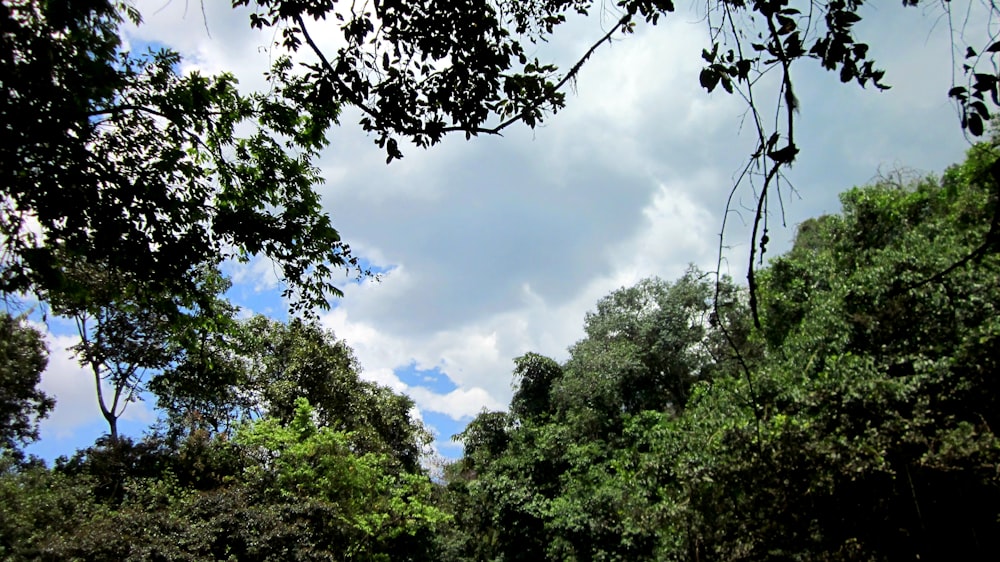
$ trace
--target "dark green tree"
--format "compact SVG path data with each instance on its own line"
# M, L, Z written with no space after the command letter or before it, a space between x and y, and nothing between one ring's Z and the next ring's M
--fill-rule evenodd
M29 325L24 317L14 317L6 313L0 313L0 450L14 450L17 445L38 439L38 420L43 419L55 405L54 400L37 388L48 361L48 351L41 333Z
M516 419L534 421L552 413L551 395L552 387L562 376L562 368L552 359L533 353L529 353L515 359L515 369L514 374L516 389L511 401L510 412Z
M730 375L736 372L733 351L720 326L726 325L742 345L746 340L748 326L740 321L741 293L728 279L723 279L717 289L709 277L692 267L676 282L670 283L657 279L643 280L634 286L618 290L599 301L595 312L588 313L584 322L585 338L572 346L564 375L554 391L556 405L568 415L581 415L598 425L617 433L623 415L649 410L681 412L688 402L691 386L698 381L711 381L720 371Z
M194 273L227 258L245 260L257 254L273 259L286 283L285 293L301 307L326 306L326 297L340 293L332 283L333 271L356 262L322 210L314 187L320 180L311 160L326 143L325 131L338 112L336 102L305 116L281 95L292 85L284 84L271 96L240 94L233 76L180 75L178 54L166 51L138 54L122 51L119 27L125 17L138 23L140 14L128 3L108 0L66 1L14 0L0 5L0 74L4 75L0 111L5 141L0 149L0 227L3 249L0 265L0 290L5 294L37 292L45 299L75 300L86 305L92 285L65 273L78 266L95 267L138 286L145 297L167 296L154 306L169 308L175 296L200 296Z
M997 522L993 507L1000 493L997 465L995 354L998 263L995 254L975 254L992 226L997 193L991 171L997 150L981 144L940 179L928 178L902 184L888 180L843 194L843 212L804 224L793 251L771 263L762 276L762 321L768 346L766 358L748 377L719 379L709 388L698 388L696 405L679 418L650 417L634 420L630 430L645 444L622 456L623 466L659 493L647 496L666 537L664 559L803 559L820 560L987 559L996 548Z

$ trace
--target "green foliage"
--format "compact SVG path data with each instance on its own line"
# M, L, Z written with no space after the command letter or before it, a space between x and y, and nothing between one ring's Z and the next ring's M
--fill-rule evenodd
M174 431L184 431L190 426L227 434L238 422L266 416L283 423L292 422L300 397L312 403L319 425L350 434L352 449L359 452L383 453L393 458L399 467L410 472L419 470L420 456L430 438L426 431L411 419L412 400L383 387L359 378L360 368L350 346L314 322L296 319L284 324L259 315L233 324L228 333L210 333L187 349L180 361L152 379L150 386Z
M292 420L285 425L273 418L254 423L236 434L236 443L258 461L248 466L247 480L254 486L262 489L267 496L285 499L307 499L335 505L338 513L337 519L349 529L350 539L344 548L344 558L351 560L390 560L393 553L403 555L395 550L397 539L427 534L446 516L429 504L431 485L425 476L410 473L394 474L390 471L390 458L372 452L357 456L351 451L350 436L326 427L319 427L313 419L315 412L304 397L296 400L296 409Z
M991 244L998 190L995 176L996 148L981 144L939 180L928 177L905 183L889 179L844 193L842 213L804 222L791 252L774 260L759 276L763 330L755 335L739 306L739 290L721 288L716 306L694 272L672 285L653 280L611 293L586 320L586 338L574 346L561 370L531 371L552 362L531 354L517 361L520 388L511 409L520 415L481 414L463 434L467 455L455 466L445 497L466 529L447 534L450 559L673 560L899 560L987 559L999 548L1000 528L995 507L1000 499L997 371L1000 260ZM722 353L735 343L742 361Z
M233 439L196 430L177 441L151 436L136 444L128 439L108 440L59 463L52 471L39 464L9 465L0 475L0 557L11 560L434 560L431 536L447 516L431 504L433 485L423 472L402 472L390 456L374 453L356 454L349 434L315 424L315 411L302 398L288 423L270 417L242 426Z
M561 366L551 359L530 353L515 360L516 389L509 413L483 412L458 437L465 445L465 457L455 465L444 497L464 527L445 534L446 553L458 560L513 560L563 559L628 560L657 558L662 516L654 515L654 492L645 490L650 480L636 478L631 453L641 435L630 432L636 418L660 411L667 419L684 415L692 398L719 378L734 377L735 362L718 320L721 316L733 335L746 339L747 322L738 309L741 292L725 279L717 292L706 276L692 268L675 284L653 279L616 291L601 301L585 321L586 337L571 348L569 360Z
M84 278L65 275L76 267L96 268L144 290L136 292L150 297L204 295L191 280L195 271L229 258L245 260L258 253L274 260L286 282L286 295L301 307L327 306L326 296L341 294L331 281L334 269L357 264L324 213L314 186L321 180L311 162L326 142L324 133L337 114L337 103L303 118L279 88L272 97L239 94L232 75L178 74L180 56L167 50L137 54L122 51L118 32L124 14L138 22L138 13L124 3L101 0L82 2L19 0L1 5L0 71L5 83L0 109L7 136L0 151L0 231L4 252L0 272L0 290L5 294L29 291L79 304L87 302L93 288ZM162 308L174 303L169 297L155 303Z
M33 465L14 470L7 468L0 473L0 557L10 561L60 559L54 543L60 542L60 533L69 530L74 523L99 516L104 510L92 500L89 479L77 477L70 477L49 471L40 466Z
M511 402L511 414L522 420L530 420L539 418L551 411L551 391L553 384L562 377L562 369L554 360L534 353L530 353L515 359L515 377L517 388Z
M843 213L803 223L793 250L772 262L751 284L763 323L756 333L743 307L744 293L725 278L716 286L693 268L674 284L650 279L601 299L564 365L531 352L515 360L516 389L509 413L484 411L459 435L467 450L440 487L429 482L418 462L428 435L408 417L412 401L359 379L357 362L346 345L311 321L234 320L216 266L261 255L275 261L297 308L326 307L335 268L359 266L320 207L314 160L343 104L354 105L390 160L401 157L399 139L428 147L449 132L494 133L519 120L531 126L565 105L564 89L596 47L642 18L655 25L674 3L622 0L618 22L567 73L527 55L526 42L544 41L572 12L588 13L591 1L381 2L362 12L339 3L234 0L233 6L252 5L251 26L281 28L279 42L292 53L308 46L316 58L297 68L289 56L275 59L270 95L240 94L233 76L180 75L175 52L123 53L118 32L123 19L140 17L124 2L13 0L0 4L0 114L8 137L0 148L0 293L34 292L57 313L75 317L85 340L76 349L97 380L110 379L116 394L103 408L112 436L50 469L7 453L0 457L0 558L15 560L541 560L844 560L985 559L1000 549L998 404L999 264L996 252L999 153L983 144L941 178L904 183L887 180L843 194ZM884 87L867 45L855 38L861 2L812 4L808 14L781 2L726 3L716 17L700 83L707 91L747 89L773 67L782 75L779 104L789 119L766 133L756 106L751 108L761 138L753 158L778 167L795 159L791 65L811 59L848 81ZM35 422L53 403L35 388L46 357L40 336L18 319L0 316L0 439L7 450L36 436ZM115 434L119 406L141 389L145 368L159 373L150 383L168 417L166 430L136 443ZM976 72L974 59L964 67L969 85L952 88L966 131L979 136L997 98L997 76ZM312 20L338 19L344 42L328 57L308 33Z
M887 560L964 558L981 559L994 549L997 521L991 507L1000 492L993 466L1000 460L1000 441L993 432L997 389L991 378L997 363L983 345L995 342L998 263L993 253L935 280L934 276L974 251L988 232L996 185L970 179L987 177L985 165L996 158L988 147L978 146L964 165L949 170L941 181L922 180L906 186L884 183L845 192L843 214L807 224L789 255L773 261L763 278L762 302L766 337L771 346L765 366L754 373L757 407L748 407L749 388L739 378L714 386L673 432L661 433L657 447L678 452L665 483L677 482L671 504L682 507L672 521L683 552L723 559L762 558Z
M553 391L556 407L564 417L582 425L577 431L591 431L600 436L620 431L622 416L648 410L669 410L679 414L687 406L693 383L710 381L721 373L732 372L735 367L730 347L720 327L719 317L738 338L747 328L736 311L740 303L740 291L727 279L721 279L717 294L713 281L691 267L682 278L673 284L657 279L644 280L632 287L619 289L598 302L596 312L588 313L584 321L586 337L571 347L564 375Z
M478 415L467 425L463 432L455 436L455 440L460 440L464 446L465 455L464 464L467 469L474 469L478 465L487 463L503 453L510 443L510 432L513 428L508 414L501 412L488 412L484 411Z
M35 459L25 462L17 455L0 455L0 559L14 560L436 560L434 533L450 518L431 502L435 487L419 464L428 434L410 418L411 400L359 379L351 348L314 323L296 320L286 325L260 317L232 322L225 302L210 303L213 316L192 309L183 323L120 296L108 306L88 309L80 314L101 315L99 329L80 348L114 382L119 367L130 373L123 381L138 385L135 369L151 367L149 357L163 357L165 368L150 385L168 409L168 422L138 442L112 434L70 458L60 458L51 470ZM5 370L34 385L45 356L40 334L11 318ZM25 420L33 409L51 408L50 402L32 403L29 395L16 404ZM23 438L30 427L13 425L11 439ZM322 406L311 407L307 398L316 398Z
M6 313L0 313L0 451L13 450L18 443L26 443L38 438L37 420L45 417L54 406L55 401L36 388L48 361L48 351L41 333L31 327L23 317L15 318Z

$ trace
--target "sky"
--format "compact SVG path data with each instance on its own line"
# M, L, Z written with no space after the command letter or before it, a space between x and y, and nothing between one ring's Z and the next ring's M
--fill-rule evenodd
M514 125L500 137L451 137L427 150L404 146L404 159L385 165L385 153L359 128L357 111L346 109L318 163L326 182L320 187L326 212L355 253L384 272L379 282L343 283L344 295L320 321L355 350L365 377L412 396L418 414L436 436L434 448L451 459L462 451L450 438L482 410L505 409L512 393L512 359L531 351L564 361L568 347L583 336L583 318L601 296L649 276L676 280L690 264L715 271L722 218L729 217L721 271L744 280L753 191L741 190L727 216L726 197L755 144L741 100L719 91L707 95L697 82L709 30L696 12L681 10L655 27L638 26L636 33L601 47L582 69L563 110L535 129ZM886 92L840 84L837 76L802 64L795 81L801 108L796 136L801 152L781 193L785 214L772 210L771 253L788 249L797 224L812 216L839 211L838 193L897 170L936 175L961 159L968 146L946 94L952 83L951 40L937 4L905 10L897 3L864 7L857 35L871 40L871 54L886 71ZM146 23L124 31L129 45L166 45L184 56L184 71L233 72L246 90L263 88L273 33L250 30L247 9L233 10L223 1L136 0ZM73 343L72 326L52 319L47 326L51 356L41 387L58 399L54 413L42 423L42 440L27 450L49 459L90 444L104 431L91 381L65 348ZM228 272L236 283L229 296L246 310L283 318L285 311L270 263L262 260ZM570 66L615 20L611 15L572 19L533 55ZM122 432L137 435L156 417L150 402L134 404L126 414Z

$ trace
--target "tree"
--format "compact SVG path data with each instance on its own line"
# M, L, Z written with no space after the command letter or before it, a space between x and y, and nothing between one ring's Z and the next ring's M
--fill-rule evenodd
M118 442L118 421L129 405L140 399L148 372L164 369L172 360L170 341L170 322L162 312L146 307L124 295L115 295L113 302L92 307L60 311L74 318L81 341L72 348L82 365L90 369L95 386L100 411L108 425L111 442ZM106 395L105 383L109 384L110 396Z
M740 319L741 291L724 277L717 290L704 274L691 266L682 278L672 284L656 278L641 281L634 286L620 289L598 301L596 311L587 313L584 322L585 338L570 347L570 357L565 366L566 373L555 391L556 401L564 411L594 411L599 418L613 424L624 415L647 410L667 410L679 413L688 403L691 385L699 381L709 381L722 372L729 374L736 372L733 352L721 329L723 321L744 344L748 327ZM747 345L740 345L744 353L748 352Z
M7 560L59 559L90 560L435 560L431 535L445 516L429 502L433 485L423 472L399 472L388 455L355 452L349 433L317 426L307 401L303 400L287 424L270 417L242 425L231 437L193 432L174 442L149 436L137 444L124 437L112 447L94 447L62 460L51 471L39 462L0 473L0 554Z
M516 389L511 401L511 414L520 420L535 420L552 413L551 398L552 385L562 377L562 368L552 359L533 353L529 353L514 360L516 367L514 373Z
M6 470L0 471L0 556L7 560L40 560L59 548L52 548L66 531L93 516L100 508L94 501L89 479L68 477L54 472L36 464L20 468L16 471Z
M189 282L199 294L193 299L191 293L165 294L146 284L131 282L130 278L105 268L76 264L63 273L80 291L72 296L54 292L50 303L56 313L74 320L80 340L72 349L82 365L91 371L101 412L108 425L112 444L118 440L117 422L129 405L140 399L150 374L163 371L180 359L184 351L208 333L224 330L232 307L215 296L228 288L228 283L214 270L203 269L193 272Z
M299 397L292 419L286 425L273 418L256 422L237 434L236 440L250 456L262 455L262 460L251 467L250 478L271 497L308 499L336 507L336 520L347 528L348 544L341 548L345 559L358 560L418 559L424 557L412 551L409 537L427 540L430 529L445 516L429 504L431 487L425 475L411 473L393 474L386 455L374 453L358 454L353 452L349 435L329 427L317 427L307 400Z
M0 313L0 449L14 449L17 443L27 443L38 438L37 420L43 419L55 405L55 401L36 388L47 363L48 352L41 333L29 325L24 317L13 317L6 313Z
M300 307L327 306L326 297L340 293L331 280L336 269L357 264L324 213L314 186L321 180L310 162L325 142L325 131L337 114L339 104L331 104L306 116L280 97L294 87L286 80L272 97L241 94L232 75L178 74L179 55L165 50L138 55L123 51L118 33L123 17L139 23L139 14L129 3L108 0L68 1L13 0L0 6L0 72L4 77L0 111L6 139L0 151L0 231L3 249L0 265L0 290L5 294L35 291L45 299L88 301L88 285L64 274L83 263L143 287L143 297L168 296L156 306L169 307L175 295L199 295L194 273L228 258L246 260L258 253L274 260L287 284L284 292Z
M282 30L281 44L291 50L307 49L316 62L303 62L304 78L317 93L310 101L317 108L332 101L358 106L366 115L361 125L379 134L376 142L385 147L390 160L400 157L396 136L407 137L421 147L436 143L448 132L495 134L518 120L534 127L547 113L565 106L564 89L595 49L620 32L631 32L639 19L654 25L676 9L672 1L622 0L614 5L619 19L568 71L560 75L556 66L527 57L524 44L544 41L572 13L588 14L595 4L588 0L532 2L451 3L446 9L428 1L380 2L365 11L334 5L301 4L279 0L234 0L234 6L254 6L250 19L252 27L274 27ZM843 80L877 84L883 75L867 57L867 46L855 41L852 28L860 19L858 2L830 2L812 6L814 13L802 14L786 0L774 2L722 2L707 9L713 44L705 53L706 67L700 83L710 92L720 85L730 93L773 67L786 75L781 87L784 98L795 109L788 68L793 62L814 57L827 69L839 71ZM345 44L334 52L324 52L310 35L309 25L330 18L340 22ZM778 148L774 141L764 147L777 161ZM789 159L794 158L795 144L789 139L785 149ZM726 39L736 43L735 50L719 51Z
M585 320L585 338L570 348L570 357L564 365L532 352L515 360L515 390L509 412L483 412L457 437L465 446L463 458L453 467L444 500L468 528L446 534L446 552L458 559L572 559L619 560L659 559L662 516L657 514L659 489L648 485L653 480L634 464L633 454L650 450L646 430L653 420L674 420L684 417L693 393L739 375L738 366L715 315L721 310L735 337L746 337L750 324L740 305L741 291L728 282L717 290L706 276L692 268L674 284L651 278L618 290L601 299Z
M236 323L226 334L210 333L187 348L176 363L153 378L150 387L176 430L192 425L226 433L240 422L267 417L283 423L291 422L300 399L307 399L321 426L349 433L356 451L386 454L407 471L419 470L421 454L430 437L420 425L411 418L412 400L389 389L360 379L360 367L350 347L313 321L293 320L285 324L259 315Z
M764 361L746 378L720 379L709 388L699 389L697 404L678 419L650 419L632 429L644 436L645 445L629 454L626 467L662 494L654 501L661 525L672 536L671 559L744 559L769 558L825 560L984 559L996 548L997 522L992 507L1000 493L995 467L997 463L995 345L998 332L995 318L997 257L990 253L939 276L978 248L991 227L996 194L990 170L998 155L992 146L977 145L962 165L949 169L942 179L920 178L907 184L885 181L842 194L843 212L804 225L794 249L762 271L761 311L768 347Z

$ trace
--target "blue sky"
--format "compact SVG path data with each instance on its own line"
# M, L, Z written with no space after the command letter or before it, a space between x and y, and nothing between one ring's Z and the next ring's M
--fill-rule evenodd
M345 297L321 316L323 324L353 346L367 378L413 396L418 414L437 434L436 450L450 457L460 452L448 439L482 409L504 409L511 395L512 359L530 351L565 360L567 348L582 336L583 316L604 294L649 276L677 279L691 262L709 270L715 266L726 196L756 141L742 124L744 105L721 91L708 95L697 84L708 30L696 12L680 13L653 29L640 25L635 34L600 49L584 68L568 98L568 107L534 130L512 126L503 137L450 138L427 151L405 146L405 158L386 166L384 153L359 129L357 111L346 110L318 164L326 181L321 190L326 211L354 252L385 271L381 283L344 281ZM796 224L812 216L839 210L838 193L901 167L918 174L935 173L960 160L967 145L946 94L951 84L951 39L934 6L905 10L898 4L864 7L858 32L887 73L892 89L882 93L841 84L835 75L804 66L795 77L801 107L797 140L802 150L783 190L785 228L775 213L771 234L773 252L787 248ZM181 52L184 69L233 72L246 89L263 88L272 34L250 31L245 10L232 11L228 2L205 3L205 18L186 2L137 1L147 23L126 33L133 45L161 43ZM91 443L99 416L93 392L53 343L54 360L43 384L60 402L34 451L71 450ZM231 298L249 311L283 317L284 310L270 265L261 260L230 272L235 282ZM570 64L606 28L609 18L574 19L533 55ZM744 276L752 188L738 195L724 243L723 269L739 280ZM317 24L313 34L327 44L337 31ZM138 407L132 417L137 428L154 414Z

